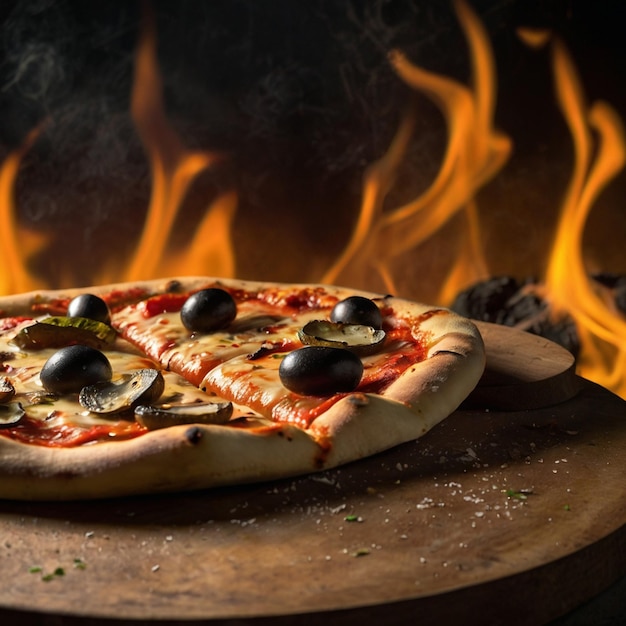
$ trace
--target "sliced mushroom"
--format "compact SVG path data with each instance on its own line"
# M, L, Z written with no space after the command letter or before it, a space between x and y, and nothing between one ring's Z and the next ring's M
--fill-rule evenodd
M216 402L170 406L165 405L160 407L140 405L135 408L135 417L138 423L150 430L160 429L172 426L190 424L224 424L229 420L233 412L232 402Z
M13 385L9 379L5 376L0 376L0 403L5 403L9 401L14 397L15 393L15 389Z
M382 344L385 338L385 332L369 326L339 323L322 320L315 320L306 324L298 333L300 340L307 345L343 348L360 355L370 354L376 351Z
M27 400L29 405L53 404L58 398L58 394L45 391L42 389L25 393L24 395Z
M11 402L0 405L0 428L5 428L13 426L20 422L24 416L25 412L22 406L19 402Z
M164 378L160 371L153 369L143 369L124 375L121 379L109 382L98 383L84 387L79 394L79 401L82 406L92 412L103 414L112 414L132 409L139 404L155 402L163 393L165 385Z

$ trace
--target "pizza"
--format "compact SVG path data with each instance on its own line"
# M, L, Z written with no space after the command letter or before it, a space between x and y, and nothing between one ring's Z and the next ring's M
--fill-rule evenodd
M0 498L38 500L90 499L199 489L272 480L311 473L349 463L420 437L455 410L476 385L483 371L485 356L481 335L470 321L447 310L399 298L326 285L269 283L202 277L186 277L67 290L43 291L0 298Z

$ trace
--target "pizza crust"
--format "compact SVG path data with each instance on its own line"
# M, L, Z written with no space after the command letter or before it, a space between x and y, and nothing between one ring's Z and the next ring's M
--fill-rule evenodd
M51 448L28 445L0 437L0 493L4 499L35 500L64 500L93 499L164 492L182 491L274 479L306 472L305 467L313 468L320 448L305 432L289 426L263 432L256 432L205 425L173 427L148 433L138 438L122 442L101 443L75 448Z
M27 500L58 500L89 499L198 489L270 480L318 471L355 461L420 437L455 410L476 385L483 371L485 358L483 343L479 331L471 322L450 312L396 298L386 297L386 303L401 313L426 316L420 327L428 331L427 358L409 368L380 395L354 392L345 397L316 419L306 431L285 423L250 429L205 425L179 426L151 432L131 440L92 444L74 448L53 448L29 445L0 436L0 497ZM130 284L116 284L83 289L35 292L0 299L2 315L18 315L30 309L32 303L73 297L86 292L101 294L129 290ZM202 276L135 283L131 286L154 294L175 288L185 292L219 280ZM289 290L318 285L282 285L219 279L223 284L244 289L275 287ZM356 294L378 299L384 296L344 288L324 286L330 293L342 298Z

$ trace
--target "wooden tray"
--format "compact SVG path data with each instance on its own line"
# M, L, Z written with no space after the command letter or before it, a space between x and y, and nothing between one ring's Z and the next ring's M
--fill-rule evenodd
M626 480L626 403L599 386L577 379L576 395L556 406L514 411L467 409L456 412L422 439L359 462L317 475L258 485L185 494L83 503L48 504L0 502L2 577L0 612L4 624L100 624L109 619L167 623L254 624L406 624L419 619L419 624L538 624L562 615L604 590L626 572Z
M542 337L520 330L496 324L475 321L485 343L487 360L484 373L480 382L464 404L464 408L507 410L535 409L558 404L575 396L579 389L579 381L575 374L575 360L573 355L562 347Z

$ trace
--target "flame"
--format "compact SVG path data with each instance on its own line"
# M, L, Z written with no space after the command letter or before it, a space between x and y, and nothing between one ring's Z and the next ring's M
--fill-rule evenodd
M449 131L449 140L440 170L432 185L420 196L405 206L384 212L383 204L409 145L414 125L414 110L406 114L387 153L366 172L361 212L351 239L343 253L323 278L328 282L345 282L366 287L373 266L389 291L396 291L392 261L407 251L415 250L461 211L466 221L464 235L438 297L439 304L449 305L459 291L490 275L484 255L476 199L476 192L497 174L507 161L512 146L509 138L494 129L495 74L489 40L480 22L465 2L458 0L454 6L468 42L474 79L472 87L466 87L451 79L430 73L414 65L400 52L391 53L391 62L401 79L414 89L429 97L443 112ZM607 104L600 102L587 109L574 65L564 45L557 39L552 47L554 79L559 103L573 138L576 160L541 287L537 289L550 304L554 319L569 314L575 320L582 350L578 363L578 373L626 397L626 322L592 285L583 259L582 240L585 224L594 201L602 190L625 165L626 141L619 117ZM544 29L519 29L518 37L531 48L542 48L553 40L551 32ZM598 146L593 145L592 129L599 135Z
M476 207L473 199L480 187L494 177L507 161L511 148L511 140L493 127L496 85L493 57L486 32L477 17L464 2L455 2L457 13L468 42L473 71L473 85L468 87L452 79L432 73L415 66L399 51L392 52L390 60L399 77L413 89L422 92L440 108L448 124L449 140L440 170L430 187L412 202L390 211L383 211L383 203L408 146L414 126L414 111L407 113L386 155L370 167L365 177L363 199L359 220L351 240L344 252L322 279L326 282L362 283L373 265L385 283L387 290L396 291L392 263L398 257L422 244L453 217L462 211L467 222L467 237L462 244L447 281L442 287L439 299L448 302L459 285L487 278L488 272L480 241Z
M235 260L231 238L231 228L237 205L237 198L234 192L223 193L210 203L200 224L192 235L192 239L181 252L168 249L169 237L189 189L198 176L221 160L221 155L215 152L187 150L165 115L162 81L157 61L157 40L154 16L146 3L135 58L135 76L131 97L131 112L138 133L148 154L152 175L151 196L142 233L132 258L109 260L92 280L93 284L150 279L162 276L192 274L231 277L235 275ZM47 286L27 269L29 259L49 243L51 238L18 226L15 219L14 188L20 165L41 132L39 128L30 133L21 147L7 157L0 170L0 240L4 253L4 271L0 273L0 294L11 294L42 288ZM71 287L71 274L66 271L66 283Z
M448 305L459 291L493 274L487 264L481 223L486 211L479 212L477 193L503 170L512 152L512 141L493 124L497 90L494 57L489 38L480 20L464 0L455 0L454 7L467 42L473 77L469 85L416 66L400 51L393 51L388 59L397 75L414 93L386 153L365 171L361 207L354 229L342 253L320 279L324 282L349 284L361 288L376 288L372 276L389 291L403 293L397 285L408 259L414 258L419 248L450 223L458 226L459 240L447 250L447 274L436 297L437 304ZM619 116L603 101L587 105L576 69L564 44L545 29L519 29L518 36L530 49L550 48L557 100L572 137L575 160L570 181L564 195L552 246L546 256L546 268L537 290L549 304L554 318L568 314L575 320L582 346L578 373L626 397L626 321L589 277L581 245L588 217L598 196L626 163L626 139ZM131 96L131 113L151 167L152 187L143 230L132 257L110 261L92 280L93 284L146 279L171 275L200 274L236 276L236 260L231 231L237 208L237 194L232 190L209 200L204 215L184 245L174 248L170 237L194 180L223 160L221 154L207 150L188 150L165 114L162 79L157 62L157 36L154 16L145 3L135 59L135 76ZM21 163L41 133L43 124L27 136L21 146L8 155L0 169L0 240L4 261L0 276L0 294L11 294L46 287L30 269L35 256L51 244L51 237L31 232L19 222L14 190ZM386 206L413 140L421 97L431 100L441 112L447 128L448 139L439 170L426 190L402 206ZM419 299L419 292L405 295ZM309 275L302 280L320 280Z
M29 230L17 224L14 188L20 165L24 157L35 142L40 133L40 128L36 128L29 133L22 145L11 153L5 160L0 171L0 223L2 227L0 231L0 248L3 252L3 270L0 274L0 294L9 294L23 292L43 287L43 283L32 277L28 269L28 259L46 245L48 238L43 235Z
M166 251L168 237L177 214L190 187L198 175L220 160L220 155L207 151L191 151L186 149L165 116L162 92L162 82L157 62L157 41L154 15L148 10L144 10L142 30L136 56L136 79L132 90L131 110L136 127L150 158L153 178L152 193L145 226L135 254L123 276L123 280L131 281L178 273L213 274L221 270L224 276L234 276L234 259L230 243L229 226L234 214L234 196L231 192L208 208L205 223L199 230L195 241L186 257L175 259L168 268ZM212 237L211 243L220 246L210 255L204 256L199 250L203 240L197 238L214 222L220 222L219 237ZM197 261L205 261L216 256L217 264L198 265ZM215 214L224 211L220 217Z
M587 108L577 73L564 45L558 39L553 46L553 62L558 100L571 133L574 145L575 157L574 171L561 208L561 213L545 276L545 298L549 301L556 316L568 313L573 317L584 349L578 362L578 368L581 375L601 383L626 398L626 323L601 296L591 282L582 255L582 241L585 224L594 202L602 190L623 167L626 160L626 140L621 121L613 109L605 103L598 102ZM592 130L596 131L598 142L594 146Z

